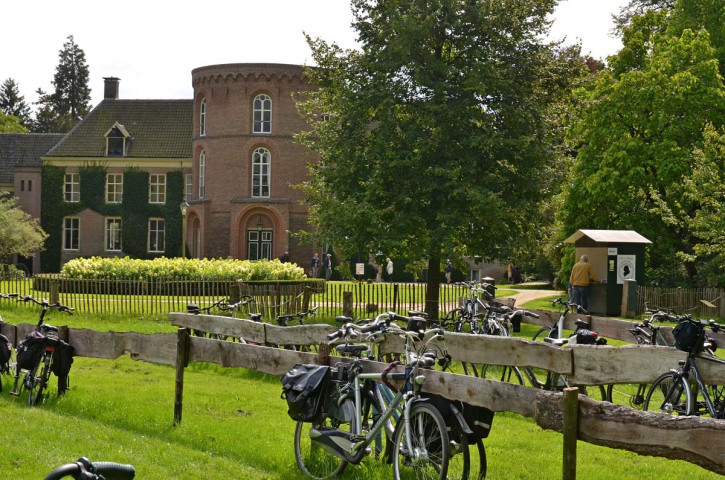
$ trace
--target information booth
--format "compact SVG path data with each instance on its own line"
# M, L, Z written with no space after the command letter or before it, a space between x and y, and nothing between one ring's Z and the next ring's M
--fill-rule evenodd
M593 314L612 316L620 316L623 291L623 285L626 280L633 280L640 284L644 283L644 273L645 251L646 245L653 243L633 230L579 230L566 239L563 243L573 243L575 247L575 254L577 263L582 255L587 255L596 275L600 281L606 278L606 284L592 284L589 296L589 312Z

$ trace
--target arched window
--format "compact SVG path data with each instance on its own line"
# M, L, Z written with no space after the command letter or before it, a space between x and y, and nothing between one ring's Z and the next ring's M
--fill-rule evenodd
M204 97L201 101L200 106L199 116L200 126L200 130L199 132L200 136L205 136L206 122L206 100Z
M198 188L198 198L205 198L205 166L206 160L205 151L202 151L199 156L199 160L198 181L199 181Z
M271 122L272 100L267 94L261 94L254 97L253 108L253 133L271 133Z
M252 197L270 197L270 180L271 154L266 148L258 148L253 152L252 161Z

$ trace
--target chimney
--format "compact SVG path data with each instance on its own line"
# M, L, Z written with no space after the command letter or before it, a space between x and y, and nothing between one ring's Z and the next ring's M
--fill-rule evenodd
M115 77L104 77L104 99L118 100L119 96L119 83L120 79Z

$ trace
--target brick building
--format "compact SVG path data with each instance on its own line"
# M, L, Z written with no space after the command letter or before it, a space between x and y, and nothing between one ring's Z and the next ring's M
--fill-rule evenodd
M305 128L292 96L310 88L300 66L277 64L225 64L201 67L191 71L194 91L193 138L192 147L193 165L193 194L187 219L186 238L191 254L196 257L229 257L243 259L277 258L289 250L291 260L305 265L311 254L309 248L298 245L288 234L307 227L305 207L301 205L302 194L291 186L301 183L307 175L306 164L310 159L306 149L294 142L293 135Z

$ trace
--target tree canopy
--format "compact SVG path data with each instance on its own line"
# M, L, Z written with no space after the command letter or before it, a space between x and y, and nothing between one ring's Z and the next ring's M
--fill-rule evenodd
M32 124L31 110L25 101L24 97L20 94L18 84L11 78L7 78L0 87L0 110L7 115L11 115L17 117L21 125L26 128L30 128Z
M535 237L537 201L547 194L547 176L542 174L554 155L551 108L583 61L569 51L559 52L541 41L556 1L433 0L429 2L353 0L354 28L359 35L360 51L343 50L322 40L307 38L317 67L307 71L317 89L301 100L300 107L312 127L299 137L320 159L310 164L310 180L303 185L316 237L346 252L397 254L413 259L428 259L428 313L436 318L440 264L443 256L475 255L490 259L507 257L525 239Z
M17 198L11 197L0 197L0 225L4 226L0 230L0 259L4 259L14 254L29 257L33 255L37 250L41 250L47 235L40 227L38 220L23 211L18 207Z

